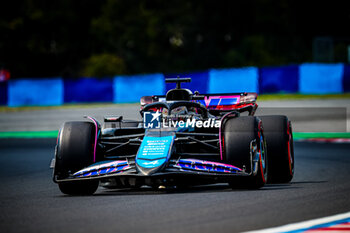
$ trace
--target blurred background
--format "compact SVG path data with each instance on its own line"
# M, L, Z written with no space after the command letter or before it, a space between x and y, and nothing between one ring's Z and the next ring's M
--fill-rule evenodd
M347 120L350 93L350 4L345 1L254 0L238 1L193 1L99 0L64 0L56 1L34 0L1 1L0 8L0 115L1 131L56 130L63 121L79 119L84 112L102 119L105 114L115 114L115 105L98 109L90 103L137 103L141 96L162 94L175 86L164 83L167 77L192 77L192 82L182 86L204 93L258 92L260 108L280 108L279 112L293 117L307 112L299 108L308 109L310 114L305 124L296 125L296 131L320 131L320 125L329 125L324 131L348 131ZM67 112L61 115L56 111L43 112L33 111L29 114L16 112L28 106L58 106L74 103L75 109L60 109ZM118 106L118 114L138 119L138 106ZM321 123L313 127L304 127L322 114L325 121L335 120L328 124ZM91 108L82 110L78 104L90 104ZM334 125L340 118L342 123L335 130ZM318 108L311 114L310 106ZM341 108L336 111L322 108ZM319 100L310 101L304 98L315 98Z
M132 0L128 1L112 0L93 1L89 0L72 0L50 1L28 0L1 2L0 27L0 67L11 72L11 78L60 76L69 77L91 76L96 77L113 76L119 74L158 73L168 73L219 68L250 66L273 66L309 62L350 63L350 32L348 28L350 21L349 4L344 1L301 1L283 0L279 1L263 0L231 1L227 0L217 1L160 1Z

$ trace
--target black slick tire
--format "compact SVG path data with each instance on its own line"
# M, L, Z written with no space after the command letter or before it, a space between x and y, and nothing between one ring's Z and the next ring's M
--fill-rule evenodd
M93 123L87 122L66 122L60 131L56 151L56 157L55 162L54 175L58 180L67 178L71 174L79 170L92 164L94 161L93 153L95 140L95 127ZM83 180L81 181L67 181L59 182L58 185L62 193L72 195L89 195L94 193L97 189L99 184L99 180Z
M291 181L294 175L294 154L293 143L292 126L290 121L286 116L278 115L273 115L269 116L258 116L262 119L264 127L264 132L267 143L267 147L269 154L269 183L287 183Z
M251 142L255 140L258 149L260 153L257 171L256 175L253 174L247 177L234 177L229 183L232 188L239 188L258 189L264 186L267 180L267 154L265 148L265 142L263 132L262 123L259 118L252 116L241 116L243 117L232 118L225 121L223 128L223 148L224 160L229 163L240 168L246 168L248 172L252 172L250 168L251 166Z

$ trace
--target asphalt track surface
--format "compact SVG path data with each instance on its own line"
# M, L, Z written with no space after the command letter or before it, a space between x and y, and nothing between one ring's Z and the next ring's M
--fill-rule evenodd
M53 155L55 139L0 139L0 232L38 232L161 232L201 232L237 232L272 227L327 216L350 211L350 144L331 144L296 142L295 147L296 174L291 184L270 184L259 190L233 190L224 184L194 187L187 190L178 190L174 189L155 191L145 188L138 190L109 190L101 188L92 196L74 197L62 195L51 179L51 172L49 165Z

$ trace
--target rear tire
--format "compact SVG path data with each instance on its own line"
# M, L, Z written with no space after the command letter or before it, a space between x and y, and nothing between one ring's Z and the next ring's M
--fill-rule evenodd
M274 115L276 116L258 116L262 119L264 126L264 133L266 138L268 151L269 151L269 183L287 183L291 181L294 175L294 158L293 141L292 128L291 123L286 116Z
M267 178L267 156L265 148L265 143L261 119L253 116L243 116L241 117L228 119L224 124L223 136L224 159L229 163L242 169L244 166L250 173L251 161L251 149L250 144L254 139L256 142L257 148L260 153L257 173L248 177L234 177L229 183L232 188L240 188L259 189L265 185Z
M94 154L93 154L95 139L95 124L88 122L66 122L62 128L59 135L56 151L56 160L54 172L54 176L58 179L65 179L75 172L94 163ZM97 190L99 182L98 180L83 180L81 181L68 181L60 182L58 185L62 193L72 195L88 195L92 194Z

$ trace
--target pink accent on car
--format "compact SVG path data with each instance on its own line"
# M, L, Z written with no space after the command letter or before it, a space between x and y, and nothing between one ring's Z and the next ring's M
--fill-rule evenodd
M220 159L223 160L223 147L222 138L221 134L222 136L222 130L221 132L223 120L230 114L231 114L231 112L226 114L221 118L221 122L219 130L219 139L220 155Z
M228 164L221 163L208 161L193 159L184 159L181 161L185 161L201 163L204 165L209 165L224 166L239 170L239 171L243 170L235 166Z
M211 100L215 99L219 99L219 103L214 107L219 106L220 106L222 100L225 99L236 99L235 104L239 103L240 101L240 95L229 95L227 96L205 96L204 100L206 107L212 107L212 105L210 105Z
M110 173L114 171L120 166L127 166L123 169L129 168L129 166L126 160L116 160L118 161L113 161L111 162L94 165L90 166L79 171L73 174L74 176L83 174L84 173L96 170L107 169L112 169L107 172Z
M95 140L94 147L93 158L93 162L96 162L96 149L97 143L98 129L98 125L95 119L89 116L86 117L89 119L94 123L95 127Z

